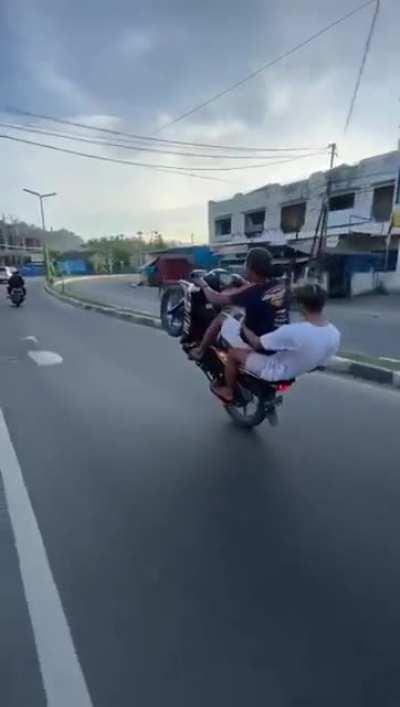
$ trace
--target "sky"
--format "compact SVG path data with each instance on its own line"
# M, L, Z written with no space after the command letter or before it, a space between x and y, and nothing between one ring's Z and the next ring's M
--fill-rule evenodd
M24 119L4 111L15 108L148 136L174 118L278 56L361 3L359 0L249 0L241 4L226 0L128 0L88 0L84 3L72 3L68 0L0 0L0 121L21 125ZM242 146L279 147L322 147L336 141L339 149L338 165L396 149L399 137L400 107L398 29L400 22L400 1L383 0L351 124L346 134L344 126L374 8L373 4L296 53L217 101L159 133L160 138ZM289 182L329 166L327 153L288 163L241 171L205 173L222 181L206 180L144 168L90 160L0 139L0 213L38 224L40 219L37 200L22 192L23 186L42 192L58 192L47 204L47 221L54 229L65 227L87 238L122 233L129 235L157 230L170 239L207 241L207 201L221 199L274 182ZM228 162L126 151L113 147L73 144L69 141L39 136L39 141L105 156L171 166L226 166ZM2 128L0 134L16 135L37 141L38 137Z

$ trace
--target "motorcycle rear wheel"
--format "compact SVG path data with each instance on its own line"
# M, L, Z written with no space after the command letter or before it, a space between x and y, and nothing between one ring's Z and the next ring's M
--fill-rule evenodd
M264 401L260 396L251 395L251 400L249 400L243 404L244 401L235 402L225 406L226 411L236 425L244 429L252 429L262 423L267 416L267 412Z

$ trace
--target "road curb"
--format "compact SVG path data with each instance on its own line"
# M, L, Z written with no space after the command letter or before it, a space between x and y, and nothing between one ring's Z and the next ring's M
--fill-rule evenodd
M159 318L140 312L104 305L94 303L60 292L57 288L46 283L43 288L47 293L61 301L65 302L73 306L89 311L94 311L109 316L133 323L142 325L157 329L161 329L161 321Z
M350 359L338 356L333 358L324 368L325 371L366 381L382 385L389 386L400 389L400 373L386 369L382 367L356 362Z
M357 362L351 359L344 357L338 356L334 358L325 366L321 370L325 372L332 373L394 388L400 391L400 372L386 369L382 367ZM90 302L59 291L56 286L52 286L47 283L43 286L46 292L60 300L79 308L100 313L129 322L146 326L160 330L162 327L160 319L144 313Z

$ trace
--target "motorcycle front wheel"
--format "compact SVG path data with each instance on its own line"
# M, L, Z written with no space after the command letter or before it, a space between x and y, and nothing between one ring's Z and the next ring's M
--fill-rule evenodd
M165 290L162 296L160 311L161 321L163 329L172 337L179 337L182 335L183 327L184 309L183 302L183 292L181 286L175 286Z

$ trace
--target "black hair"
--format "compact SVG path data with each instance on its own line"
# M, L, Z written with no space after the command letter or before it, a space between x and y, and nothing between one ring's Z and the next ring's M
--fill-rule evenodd
M270 252L266 248L256 247L249 251L246 260L246 267L257 276L266 278L271 276L272 272L272 257Z
M321 313L326 303L327 297L326 291L318 284L305 284L296 288L295 293L295 297L298 304L307 311L311 313L317 314Z

